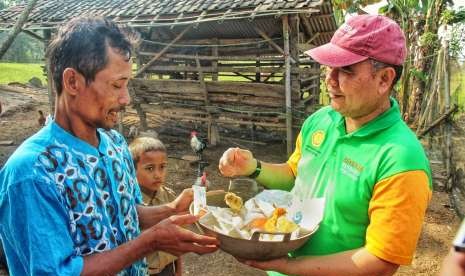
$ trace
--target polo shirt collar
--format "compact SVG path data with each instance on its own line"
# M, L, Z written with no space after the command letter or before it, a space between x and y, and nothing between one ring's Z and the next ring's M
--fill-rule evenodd
M359 137L363 137L371 135L389 127L401 120L399 105L395 99L391 97L390 100L391 107L387 110L371 121L367 123L360 128L353 132L348 134L346 133L344 117L336 111L332 109L329 113L331 118L335 124L341 136L352 137L352 136Z

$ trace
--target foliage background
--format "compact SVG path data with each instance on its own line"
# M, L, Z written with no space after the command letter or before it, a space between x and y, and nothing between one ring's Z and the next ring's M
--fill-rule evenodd
M43 63L44 50L44 46L42 42L24 33L20 33L6 53L1 60L3 62L28 63ZM3 9L9 6L14 5L21 3L25 3L27 1L15 0L0 0L0 9ZM8 35L8 31L0 31L0 46Z

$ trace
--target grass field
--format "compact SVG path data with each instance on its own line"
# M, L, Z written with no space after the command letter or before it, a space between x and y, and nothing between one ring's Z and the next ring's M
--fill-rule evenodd
M464 70L459 69L461 70L455 70L451 75L451 92L452 98L451 102L454 103L458 104L459 108L461 112L465 111L465 74Z
M6 84L11 82L15 82L26 83L33 77L37 77L37 78L41 79L43 85L46 85L46 80L44 75L43 77L43 71L41 67L44 64L37 64L15 63L0 63L0 84Z

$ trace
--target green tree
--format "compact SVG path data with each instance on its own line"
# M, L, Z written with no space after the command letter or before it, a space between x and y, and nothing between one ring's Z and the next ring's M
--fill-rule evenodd
M0 47L0 58L4 57L3 56L14 41L16 37L22 30L22 28L25 22L27 22L28 17L38 0L30 0L21 13L17 19L15 24L10 30L6 38L3 42Z
M465 56L463 50L465 47L465 7L461 7L456 10L446 10L442 16L442 20L443 24L451 25L450 30L451 34L449 46L449 52L452 59L461 60L461 61L465 60Z
M12 44L4 55L1 60L3 61L21 63L39 63L43 62L44 52L44 44L40 41L29 36L21 32L16 38ZM0 46L5 39L7 34L7 32L1 32L0 34Z
M8 31L0 32L0 56L2 60L14 62L42 62L44 47L42 42L32 38L21 32L21 26L17 24L15 27ZM37 0L26 1L14 0L0 0L0 6L9 6L21 3L26 4L28 1L25 11L31 9ZM27 19L27 15L21 15L23 20Z
M335 17L338 24L338 25L342 24L345 20L345 17L347 13L363 13L362 8L372 4L378 3L382 1L383 0L333 0L333 5Z
M22 2L21 0L0 0L0 10L3 9L4 9L8 7Z
M408 109L412 78L414 76L419 79L422 79L423 75L423 71L416 69L413 65L415 58L415 49L417 45L424 28L425 23L425 19L430 1L426 0L389 0L386 6L380 8L379 12L396 20L401 26L406 36L406 41L408 53L406 61L404 65L403 75L401 80L397 96L401 109L403 115Z
M448 0L387 0L387 5L379 9L379 13L387 16L398 22L401 26L406 36L407 46L407 57L404 67L404 72L400 84L399 91L396 95L399 101L402 112L409 123L414 127L417 125L421 111L425 92L429 90L431 80L427 77L434 70L433 58L440 45L439 41L438 30L441 23L441 19L448 5L452 5L452 1ZM362 12L360 8L368 4L372 4L380 1L370 0L334 0L334 5L336 17L340 19L345 17L345 13L350 12ZM456 53L461 52L463 44L460 44L461 39L463 42L463 28L455 30L455 49L450 49ZM463 13L457 12L454 16L455 20L465 16Z
M417 127L423 103L424 95L431 85L430 78L427 78L434 69L433 58L440 46L438 32L441 20L441 16L446 9L448 4L452 5L452 2L448 0L388 0L388 4L380 9L380 13L384 13L400 23L406 35L408 54L406 63L404 65L404 71L399 92L397 96L399 100L404 117L412 127Z

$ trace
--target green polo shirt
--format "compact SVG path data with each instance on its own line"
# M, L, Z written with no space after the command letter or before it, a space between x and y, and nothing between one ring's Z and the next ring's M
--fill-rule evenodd
M397 102L391 98L391 108L352 133L346 133L344 118L329 106L321 109L309 117L304 123L297 141L296 150L287 162L296 176L292 193L302 199L310 197L322 197L326 198L324 217L318 230L303 247L291 253L292 256L325 255L358 248L365 246L372 254L391 262L399 264L407 264L411 262L420 232L426 207L431 196L431 175L428 161L421 145L415 135L401 119Z

